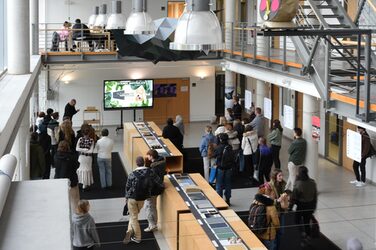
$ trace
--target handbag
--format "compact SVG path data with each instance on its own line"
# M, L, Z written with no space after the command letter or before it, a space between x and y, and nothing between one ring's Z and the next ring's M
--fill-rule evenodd
M214 184L216 180L217 170L217 166L215 165L211 167L210 167L209 182L210 184Z
M126 202L123 209L123 214L122 212L123 216L125 216L129 215L128 204L127 202Z
M313 214L311 217L310 223L311 231L311 237L314 238L319 238L320 236L320 229L319 224L317 220L314 216Z

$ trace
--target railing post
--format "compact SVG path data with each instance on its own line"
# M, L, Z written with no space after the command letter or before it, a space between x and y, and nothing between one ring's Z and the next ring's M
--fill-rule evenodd
M325 95L325 99L324 101L326 108L330 108L330 99L329 95L330 85L330 81L331 63L331 44L328 42L331 38L328 35L326 43L325 62L324 73Z
M245 32L244 28L245 24L243 23L241 23L241 60L243 60L244 62L245 58L244 56L245 50L244 52L245 48L244 48L245 46L244 40L245 35L244 30Z
M254 28L253 31L254 44L252 45L254 45L253 48L253 63L256 64L257 62L257 37L256 28Z
M287 67L286 63L287 59L287 51L286 53L287 47L287 37L285 36L283 36L283 65L282 69L283 71L287 71Z
M48 56L47 49L47 23L45 23L44 26L44 39L45 37L44 42L45 46L44 46L45 48L44 49L46 61Z
M365 94L365 122L369 122L370 118L370 71L371 51L371 33L367 33L366 35L365 44L365 72L364 76Z
M361 50L361 42L362 38L360 34L358 34L357 37L357 67L356 84L356 115L359 115L360 111L359 109L360 95L360 77L361 71L360 73L361 64L360 66Z
M270 47L272 46L270 44L271 40L269 35L267 38L267 67L270 67L271 65L270 59L271 51Z
M233 54L234 50L234 24L235 23L231 22L231 37L230 35L231 39L231 58L235 57L234 56Z

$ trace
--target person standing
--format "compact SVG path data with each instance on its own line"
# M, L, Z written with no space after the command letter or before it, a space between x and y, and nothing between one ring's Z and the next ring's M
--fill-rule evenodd
M76 142L75 138L75 134L73 129L72 128L72 124L70 120L64 120L60 126L58 131L57 138L56 138L58 143L65 140L66 141L67 141L70 147L71 152L75 152L75 148L76 146L75 142Z
M112 184L112 152L114 144L113 140L112 139L108 137L109 133L108 129L103 129L101 132L102 138L97 141L96 148L98 151L97 162L99 170L100 176L101 187L104 188L111 188Z
M182 152L183 144L183 136L180 131L177 127L173 125L173 121L172 118L168 118L167 120L167 124L163 129L162 136L165 138L170 139L170 140L180 152Z
M267 183L270 181L270 175L272 164L273 164L272 155L271 149L267 146L266 142L266 138L260 137L258 141L259 144L256 153L255 152L256 161L255 161L259 171L258 178L258 179L261 184L264 183L264 177Z
M83 250L94 249L94 245L100 247L100 240L96 228L95 222L92 216L89 214L90 206L89 202L86 200L80 200L77 205L76 213L73 214L72 220L73 242L73 250Z
M255 118L250 122L250 125L256 130L258 137L263 137L265 132L264 130L264 126L265 120L263 115L262 112L261 108L257 107L255 110L255 114L256 114Z
M280 164L279 154L281 147L282 139L282 135L283 129L279 120L277 119L273 121L273 124L271 132L268 134L267 138L270 144L271 144L272 156L275 168L280 169L281 163Z
M58 146L57 136L59 128L59 124L58 120L59 118L59 114L58 112L54 112L51 116L52 118L49 122L47 128L47 134L50 136L51 140L51 152L52 166L54 166L54 157L57 150Z
M78 112L79 112L80 109L76 109L75 107L76 103L76 100L74 99L72 99L66 104L64 113L64 117L69 117L72 122L72 117Z
M232 170L235 164L235 159L231 145L229 145L228 140L228 136L225 132L218 135L219 145L215 148L214 152L214 156L216 159L217 170L216 183L216 190L219 196L223 198L223 190L225 190L224 194L225 196L226 202L230 207L231 190L231 186Z
M215 162L215 158L213 156L214 151L214 147L216 143L216 138L213 134L212 131L212 127L208 125L205 129L205 133L202 137L199 148L200 153L202 158L203 158L204 172L204 176L207 181L209 181L209 171L210 167L214 166Z
M84 190L94 183L92 169L92 156L94 148L94 141L89 136L89 129L84 129L82 132L83 136L78 141L76 146L76 150L79 154L78 162L81 164L77 170L77 173L79 182L83 185Z
M151 174L150 168L145 167L145 162L143 156L138 156L136 159L136 163L137 167L128 177L126 185L125 201L128 205L129 217L129 221L128 228L123 241L124 244L127 244L131 242L140 243L141 241L141 231L140 226L138 220L138 215L140 211L144 204L145 200L151 197L152 182L150 178Z
M156 207L157 199L158 195L162 194L164 187L163 189L164 176L166 172L166 162L164 158L158 154L157 150L152 149L147 152L146 158L151 162L150 167L152 174L153 183L154 183L153 187L151 190L151 197L145 200L145 204L144 204L148 222L148 227L143 231L147 232L151 232L158 229L157 221L158 223L157 205Z
M308 168L304 166L300 166L298 169L297 179L292 192L291 201L289 205L290 211L295 203L297 206L295 216L295 222L297 225L301 225L304 229L302 234L303 238L303 243L308 240L308 235L309 237L311 232L310 223L311 219L314 212L317 206L317 187L316 183L313 179L309 178L308 172Z
M360 132L362 140L361 149L361 162L353 161L353 168L356 179L357 180L350 181L351 184L355 184L358 187L362 187L366 185L366 161L369 156L369 153L371 149L371 145L370 138L365 128L359 126L357 127L359 134Z
M175 119L175 123L173 125L179 129L181 134L182 134L183 137L185 133L184 124L183 117L181 115L177 115Z
M35 180L42 179L45 169L45 159L44 152L42 147L39 143L39 137L38 133L34 132L32 132L30 136L30 178L31 180Z
M234 120L238 119L241 120L242 114L242 108L240 104L239 103L239 98L236 96L234 96L233 99L233 105L232 109L233 113L233 118Z
M256 131L253 131L253 127L249 125L245 127L245 130L243 136L241 148L243 149L244 161L245 170L249 170L250 171L250 175L249 177L252 182L255 182L254 177L253 179L254 173L254 155L257 149L258 145L258 137ZM240 169L240 173L244 171L244 169Z
M297 175L297 171L299 166L303 165L306 155L306 150L307 144L306 140L302 138L302 130L299 128L294 128L294 139L290 146L289 147L288 152L290 156L289 155L288 164L288 169L289 175L286 186L286 190L292 190L294 186L295 180Z

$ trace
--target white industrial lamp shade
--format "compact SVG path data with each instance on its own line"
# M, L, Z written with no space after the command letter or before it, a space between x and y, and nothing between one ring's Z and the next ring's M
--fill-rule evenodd
M219 50L223 49L222 32L219 22L215 14L210 9L209 0L187 0L187 6L184 12L179 19L175 33L174 42L171 42L169 47L173 50L194 51L200 51Z
M156 32L156 28L151 17L150 16L146 11L146 0L132 0L132 12L128 18L126 23L126 27L124 33L125 34L131 35L142 34L155 34Z
M96 19L95 22L94 26L96 27L100 27L104 28L106 26L108 17L107 16L107 6L106 4L102 4L100 7L99 14Z
M107 21L106 29L124 29L125 27L126 22L126 18L121 12L121 1L112 1L112 11Z
M94 12L89 18L88 24L89 28L91 28L95 25L95 21L99 13L99 6L95 6L94 8Z

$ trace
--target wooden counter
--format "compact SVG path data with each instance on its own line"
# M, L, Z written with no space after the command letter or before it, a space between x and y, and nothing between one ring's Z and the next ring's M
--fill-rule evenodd
M211 241L200 224L196 220L192 213L188 213L184 214L179 214L179 250L215 250L216 248ZM230 210L220 210L220 212L227 221L231 226L234 231L242 238L244 244L248 246L251 250L268 250L262 243L254 234L244 223L238 216L235 211L228 209ZM244 250L244 247L234 246L227 246L226 248L230 250Z
M131 121L126 123L124 123L124 153L125 155L131 170L133 170L137 167L135 163L136 156L141 156L145 157L149 147L143 139ZM181 152L175 147L169 139L161 138L162 132L157 125L153 122L148 122L150 126L155 132L171 152L171 156L166 157L166 169L167 173L183 173L183 156Z
M179 215L186 213L191 213L189 208L180 195L167 176L165 176L164 182L165 186L165 190L163 194L158 197L157 207L158 207L159 228L169 246L170 250L174 250L178 249L178 241L179 231L178 231L180 222ZM199 174L190 174L190 177L194 180L197 185L203 192L214 206L215 207L220 210L223 209L228 209L228 205L216 192L213 188L211 188L204 178Z

